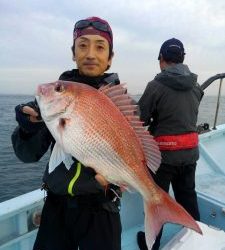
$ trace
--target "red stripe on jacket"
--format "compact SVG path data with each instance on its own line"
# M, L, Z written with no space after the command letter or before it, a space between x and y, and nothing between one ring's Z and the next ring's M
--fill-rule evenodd
M193 133L189 133L177 135L166 135L158 136L154 138L158 143L159 147L159 149L163 151L164 150L174 151L179 150L190 149L194 148L198 146L198 134L195 132L191 132Z

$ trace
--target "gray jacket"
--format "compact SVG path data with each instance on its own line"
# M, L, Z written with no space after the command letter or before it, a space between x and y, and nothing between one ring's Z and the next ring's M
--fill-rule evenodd
M139 101L139 103L141 114L141 118L145 123L145 125L149 125L149 129L154 136L167 135L174 135L183 134L191 132L196 132L197 128L196 125L199 105L203 95L203 92L197 82L197 75L191 73L187 65L181 64L176 64L164 69L164 70L155 77L153 81L149 82L142 96ZM162 151L162 162L167 164L176 165L192 164L192 163L196 162L199 156L198 148L194 148L189 150L167 151Z

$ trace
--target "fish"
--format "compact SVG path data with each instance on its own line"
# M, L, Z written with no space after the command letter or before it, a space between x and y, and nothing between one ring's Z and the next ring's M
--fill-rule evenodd
M161 159L161 155L157 144L152 135L147 131L139 117L138 112L138 107L127 92L127 88L123 84L115 85L107 85L97 89L82 83L57 80L59 81L38 85L36 97L40 110L42 118L54 138L56 142L51 155L49 163L49 172L53 172L60 162L64 162L65 166L69 169L71 164L71 157L74 157L84 165L92 168L99 174L105 177L107 181L121 187L125 187L128 190L135 190L141 194L144 204L145 220L144 218L146 241L149 250L154 243L155 239L163 225L168 222L179 224L192 229L201 234L203 234L199 226L189 213L154 182L148 168L155 173L160 165Z

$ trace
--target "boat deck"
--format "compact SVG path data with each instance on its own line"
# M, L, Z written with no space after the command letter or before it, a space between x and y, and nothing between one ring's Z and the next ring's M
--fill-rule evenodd
M209 134L205 134L201 135L201 141L199 146L200 152L200 158L198 162L196 173L196 188L199 194L206 196L213 200L217 201L217 202L225 205L225 153L224 148L225 150L225 125L220 125L218 130L212 130Z
M209 173L215 173L220 175L225 176L225 150L224 152L225 146L225 125L219 125L217 130L213 130L207 133L201 135L201 139L199 145L200 154L200 158L198 162L197 173L196 171L197 176Z
M225 146L225 125L220 125L217 130L214 130L200 136L200 150L201 156L198 162L196 174L196 187L198 194L198 199L200 210L201 220L205 223L225 230L225 154L224 150ZM36 235L37 229L32 223L32 217L34 212L40 209L43 204L44 193L39 190L31 192L7 201L0 204L0 250L31 250ZM126 193L123 196L121 210L121 216L123 228L122 241L122 250L138 250L136 239L137 231L143 231L144 213L142 199L138 193ZM171 238L177 237L183 230L181 226L171 224L167 223L164 228L161 244L161 249L169 249L168 244Z
M208 134L201 134L201 141L199 146L201 154L197 164L196 179L196 188L198 195L198 200L200 209L201 219L203 222L214 227L225 230L225 151L224 153L225 145L225 125L220 125L218 130L213 130ZM136 238L137 232L144 229L142 224L134 221L133 225L129 225L129 231L124 228L123 239L123 250L137 250ZM164 227L163 235L161 241L161 248L169 249L167 244L177 233L183 231L182 226L168 223ZM143 221L139 214L141 209L143 216L143 207L139 205L142 203L141 199L137 194L136 198L129 199L129 197L125 197L124 202L130 202L134 201L134 203L127 206L129 204L122 204L122 220L129 211L123 211L123 207L130 208L133 206L139 207L138 210L134 211L136 215L131 215L132 218L139 218L140 221ZM127 223L125 220L123 224Z

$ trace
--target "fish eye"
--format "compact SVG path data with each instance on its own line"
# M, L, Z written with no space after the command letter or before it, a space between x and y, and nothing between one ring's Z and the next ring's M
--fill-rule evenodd
M63 84L59 83L57 85L56 83L55 90L57 92L63 92L64 91L64 87Z

